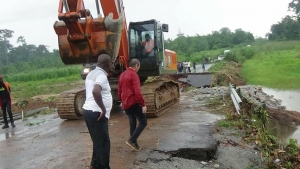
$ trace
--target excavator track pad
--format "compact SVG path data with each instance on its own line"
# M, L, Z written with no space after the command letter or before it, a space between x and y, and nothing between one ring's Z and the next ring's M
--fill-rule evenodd
M59 115L61 119L79 119L83 118L83 111L82 107L84 103L85 99L85 89L83 88L77 88L75 89L74 89L60 93L60 94L57 99L56 105L58 114Z
M174 104L178 103L180 94L179 91L179 84L171 80L156 80L156 81L145 83L141 88L142 93L146 103L147 109L146 117L157 117L161 115L170 109Z

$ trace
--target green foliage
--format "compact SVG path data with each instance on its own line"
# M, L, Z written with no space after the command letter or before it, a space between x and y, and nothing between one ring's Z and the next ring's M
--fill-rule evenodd
M193 86L189 86L191 87L188 87L186 91L189 91L197 89L197 88Z
M197 53L205 51L216 50L222 48L231 48L235 45L246 44L250 44L255 41L254 40L252 33L243 31L242 29L239 29L234 32L231 32L230 29L225 27L226 28L223 28L219 31L213 31L212 34L202 36L198 36L200 35L184 37L186 36L180 36L173 40L169 39L165 42L165 47L168 49L176 51L178 55L183 56L184 56L184 58L180 58L181 61L186 59L188 60L192 59L193 61L192 54ZM208 57L215 57L218 55L222 54L224 50L223 49L221 53L220 51L217 55L205 56ZM199 56L203 57L203 55L199 55L198 55L198 61L200 58Z
M246 59L250 59L254 56L255 52L253 48L249 47L243 47L245 48L241 48L240 51L240 55L245 57Z
M37 81L19 82L12 82L10 83L12 91L12 96L14 101L22 100L24 99L28 99L31 97L39 95L55 94L60 93L64 91L69 90L75 87L78 87L78 84L83 84L83 82L77 73L76 75L72 75L68 77L60 77L53 79L46 79Z
M254 167L255 166L251 165L246 168L248 169L253 169Z
M269 116L265 109L261 106L259 107L258 107L256 111L256 115L259 120L259 122L262 122L258 125L260 125L260 128L265 129L266 129L266 125L269 121L268 120Z
M288 8L289 6L289 10L292 10L294 12L296 12L294 13L299 15L300 7L300 1L298 0L292 0L289 4Z
M65 67L61 60L59 54L58 50L54 50L51 52L48 51L47 46L41 45L36 46L31 44L27 44L23 36L20 36L17 41L17 42L22 44L16 47L9 43L9 39L13 37L14 31L5 29L0 29L0 74L6 75L11 74L16 74L20 72L26 73L24 72L36 71L42 68L54 68Z
M229 53L228 51L225 55L225 56L224 60L229 61L238 62L237 56L236 56L235 52L231 51Z
M229 120L233 120L234 118L234 114L230 112L226 113L226 119Z
M79 76L81 69L81 67L79 66L65 66L67 67L56 69L58 68L46 69L42 69L38 71L35 71L26 73L22 73L10 75L6 77L6 80L10 82L22 82L39 81L49 79L54 79L62 77L67 77L75 75Z
M218 62L214 62L214 65L211 66L209 70L211 72L215 72L220 70L221 69L222 69L226 62L224 61L220 61Z
M272 25L271 28L271 33L268 33L267 36L269 40L300 40L300 21L299 17L287 16L283 18L282 21Z
M240 129L244 128L245 124L246 123L242 120L244 119L238 119L238 120L234 122L235 126L236 126Z
M243 78L246 79L247 83L255 85L260 85L272 88L283 89L299 89L300 83L299 79L300 75L300 41L283 41L281 42L269 42L259 46L255 46L255 53L252 59L246 60L243 65L241 72Z
M220 120L217 122L218 126L227 128L232 127L234 126L234 122L230 120Z
M287 146L287 153L291 156L296 154L298 150L298 148L297 141L294 139L290 138L289 140L289 144Z

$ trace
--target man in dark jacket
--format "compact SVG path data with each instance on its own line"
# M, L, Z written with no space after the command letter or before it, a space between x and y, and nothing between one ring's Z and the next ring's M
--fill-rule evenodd
M147 112L147 107L146 107L144 99L141 93L139 77L137 73L140 67L140 62L136 59L132 59L129 64L130 67L124 72L120 75L118 87L118 96L122 103L122 107L125 111L128 116L130 125L130 137L128 141L126 141L126 144L132 148L133 150L137 151L141 149L137 142L138 137L147 125L147 120L145 114L143 114ZM137 120L139 121L139 125L137 127Z
M10 92L11 94L10 86L8 82L4 82L3 80L3 76L1 75L0 75L0 105L3 115L4 123L4 127L3 125L2 129L9 128L8 122L7 120L7 116L6 112L8 113L10 120L12 128L13 127L15 127L13 118L11 108L11 97Z

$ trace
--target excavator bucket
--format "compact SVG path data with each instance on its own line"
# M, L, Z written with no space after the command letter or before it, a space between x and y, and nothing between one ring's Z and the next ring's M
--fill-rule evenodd
M122 14L118 19L113 19L113 14L111 13L106 17L93 18L88 10L84 9L85 10L78 10L77 12L73 12L59 13L58 17L60 21L56 21L54 24L55 31L58 36L59 51L62 60L64 64L77 64L92 63L96 63L99 55L104 53L109 55L114 62L117 57L120 46L122 28L124 23L124 19Z

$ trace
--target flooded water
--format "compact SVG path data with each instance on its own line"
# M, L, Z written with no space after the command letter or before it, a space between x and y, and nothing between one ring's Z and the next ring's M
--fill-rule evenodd
M268 94L269 95L273 95L275 99L279 99L282 100L281 106L286 106L287 111L288 110L292 110L300 112L300 90L277 90L269 88L267 88L263 87L263 92Z
M273 95L275 99L279 99L282 101L281 105L286 107L286 110L291 110L295 111L300 112L300 90L277 90L263 87L263 92L268 94L269 95ZM279 124L278 122L271 120L270 121L269 125L271 133L273 134L282 141L286 142L291 138L298 139L296 140L300 141L300 126L295 127L291 127Z

